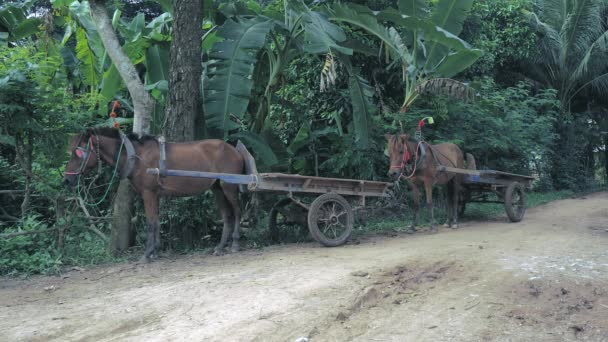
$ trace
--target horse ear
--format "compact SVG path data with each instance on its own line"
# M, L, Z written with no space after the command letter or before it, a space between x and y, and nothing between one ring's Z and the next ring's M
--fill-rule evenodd
M385 134L385 137L388 141L392 141L390 140L395 136L390 134L386 133L388 134Z

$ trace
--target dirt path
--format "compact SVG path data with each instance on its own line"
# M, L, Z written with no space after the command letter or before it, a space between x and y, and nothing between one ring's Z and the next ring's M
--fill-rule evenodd
M219 257L203 255L156 262L150 265L123 264L86 271L73 271L61 277L38 277L30 281L0 280L0 341L62 341L71 340L104 341L293 341L303 336L316 341L608 341L608 193L599 193L586 198L558 201L529 211L522 223L508 225L505 221L466 223L457 231L443 229L436 235L423 234L366 238L360 244L334 248L323 248L313 244L283 246Z

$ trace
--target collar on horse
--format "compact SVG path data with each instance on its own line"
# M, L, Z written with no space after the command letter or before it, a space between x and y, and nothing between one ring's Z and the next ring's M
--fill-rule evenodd
M127 156L127 161L123 166L120 172L120 179L124 179L130 176L135 166L135 162L137 158L134 147L130 139L126 136L122 130L119 130L119 134L121 138L121 142L124 146L126 150Z

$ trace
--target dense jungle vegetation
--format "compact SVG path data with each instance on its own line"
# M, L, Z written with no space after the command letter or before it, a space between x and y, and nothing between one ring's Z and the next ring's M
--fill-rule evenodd
M256 158L260 170L335 177L387 181L386 133L413 132L420 119L431 115L436 123L424 127L424 137L431 142L454 142L476 157L478 167L535 175L534 191L544 193L589 191L607 184L608 172L608 5L605 0L400 0L348 1L270 0L250 1L132 0L115 1L28 0L1 2L0 16L0 274L54 273L65 266L108 262L124 256L126 251L141 248L145 234L131 234L126 240L117 238L118 231L144 230L143 210L138 199L132 200L128 186L111 181L111 170L107 167L84 178L76 193L69 193L60 185L68 156L68 137L87 127L120 125L123 131L167 136L171 142L217 137L233 143L241 139ZM162 238L164 250L181 252L211 247L219 238L221 224L211 194L165 201L162 207ZM247 212L245 237L253 247L268 244L264 217L274 198L242 196L242 205ZM100 13L107 15L127 60L118 61L113 51L105 50ZM113 101L118 101L117 119L109 118ZM125 65L132 66L138 75L124 73Z

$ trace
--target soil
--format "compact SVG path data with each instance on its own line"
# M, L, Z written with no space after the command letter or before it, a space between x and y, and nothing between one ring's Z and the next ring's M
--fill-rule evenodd
M506 218L490 222L464 222L459 230L441 229L438 234L418 233L413 235L371 236L341 247L325 248L315 243L278 246L217 257L202 255L164 259L145 265L126 263L83 270L76 268L60 276L36 277L26 280L0 279L0 340L9 341L307 341L608 341L608 193L599 193L582 198L558 201L529 210L521 223L507 223Z

